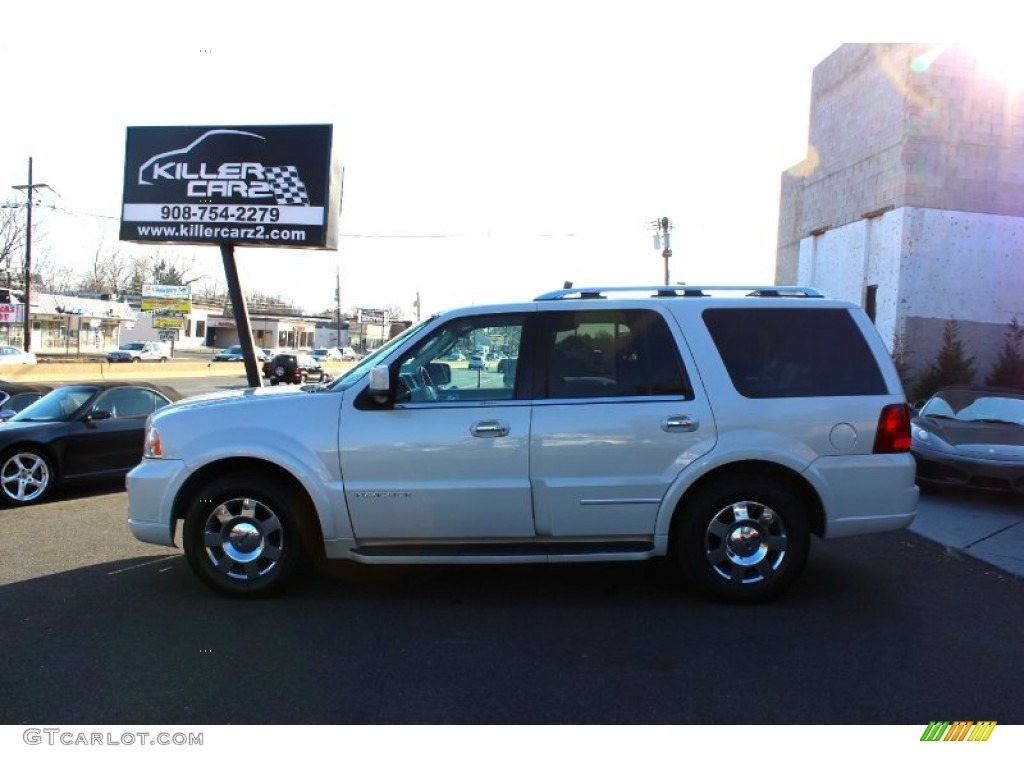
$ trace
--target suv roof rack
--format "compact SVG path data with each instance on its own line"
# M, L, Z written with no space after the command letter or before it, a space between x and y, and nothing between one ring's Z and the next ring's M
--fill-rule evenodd
M745 296L758 297L785 297L824 298L824 294L813 288L802 286L687 285L676 285L674 286L617 286L574 288L567 288L548 292L536 297L534 301L546 301L559 300L573 297L583 299L604 299L608 293L643 292L653 292L652 297L708 297L714 291L743 292Z

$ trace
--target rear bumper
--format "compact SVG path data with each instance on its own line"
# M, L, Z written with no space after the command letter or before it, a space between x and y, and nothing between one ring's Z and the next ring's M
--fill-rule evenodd
M915 483L915 461L909 453L855 456L825 457L814 462L807 470L807 475L819 489L825 511L825 539L904 529L915 520L920 491Z

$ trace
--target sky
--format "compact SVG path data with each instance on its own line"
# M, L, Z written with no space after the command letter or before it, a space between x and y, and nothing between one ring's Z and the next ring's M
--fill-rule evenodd
M56 2L5 7L1 51L6 105L0 115L0 189L27 183L28 158L33 158L33 182L48 184L38 216L41 250L52 261L85 272L97 251L144 252L153 248L118 241L126 127L150 125L254 125L331 123L345 176L338 251L239 247L236 258L244 291L282 296L309 310L333 308L339 279L342 308L399 306L412 318L418 294L423 315L453 306L529 299L569 281L582 285L663 283L663 259L654 244L652 222L665 215L673 222L670 282L756 284L773 282L781 175L805 157L812 69L844 42L872 39L918 41L941 31L947 16L942 2L890 4L869 0L856 6L795 1L696 3L639 0L627 2L319 2ZM224 283L218 248L170 245L160 252L191 267L191 276Z

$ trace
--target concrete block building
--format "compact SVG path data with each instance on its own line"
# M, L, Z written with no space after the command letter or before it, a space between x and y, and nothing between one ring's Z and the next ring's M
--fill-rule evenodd
M1024 86L984 68L980 52L954 45L904 44L844 44L813 71L807 159L783 173L776 273L777 284L809 284L831 296L863 304L890 348L900 339L912 366L918 369L930 363L941 345L943 325L950 319L959 320L961 337L978 370L977 383L983 382L1003 345L1003 334L1013 318L1024 321Z

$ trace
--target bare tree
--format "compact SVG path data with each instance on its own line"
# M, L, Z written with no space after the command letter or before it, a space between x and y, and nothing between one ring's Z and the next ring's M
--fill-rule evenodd
M15 256L23 251L25 240L25 224L20 212L21 205L14 202L0 203L0 269L4 274L2 278L7 288L12 287L12 268Z
M164 285L189 285L208 278L208 275L200 273L194 256L186 258L165 256L159 249L155 249L148 258L149 274L153 283Z
M69 265L57 263L48 250L33 255L33 289L42 292L56 294L69 294L77 290L79 279Z
M81 279L79 285L79 290L91 292L120 294L131 290L134 279L136 268L133 259L125 253L118 247L107 248L101 239L97 246L93 258L91 268Z

